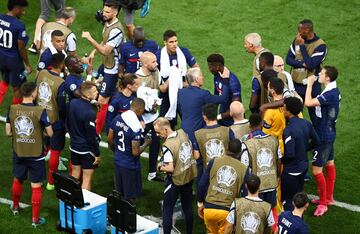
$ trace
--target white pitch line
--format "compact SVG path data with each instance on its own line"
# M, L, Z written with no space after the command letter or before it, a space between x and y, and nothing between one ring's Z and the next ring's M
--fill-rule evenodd
M8 204L9 205L13 204L13 201L5 198L0 198L0 203L4 204ZM20 208L25 208L30 207L30 205L23 203L19 203Z
M360 206L356 205L354 205L338 201L335 201L335 206L339 207L352 211L356 212L360 212ZM108 148L108 143L106 142L101 141L99 145L104 148ZM149 157L148 153L144 152L140 155L142 156L140 157L147 158ZM310 199L318 199L318 197L314 195L310 194L308 195ZM0 121L5 122L6 122L6 118L2 116L0 116ZM66 137L69 138L69 134L67 132ZM1 199L3 198L0 198L0 202L1 204ZM25 203L24 205L26 205Z

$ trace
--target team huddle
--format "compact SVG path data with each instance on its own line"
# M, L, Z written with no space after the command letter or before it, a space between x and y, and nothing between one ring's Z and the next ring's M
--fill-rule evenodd
M101 160L99 145L100 139L107 140L109 148L114 152L114 188L129 202L135 203L138 197L143 196L140 156L148 147L149 165L147 180L164 182L165 186L163 197L163 231L167 234L172 232L174 207L179 196L185 219L186 233L193 233L193 190L195 189L199 217L204 220L207 233L310 233L302 217L310 202L303 189L309 166L308 151L313 153L311 170L316 182L319 199L310 201L317 205L314 216L323 216L334 202L333 194L336 175L334 160L335 125L339 110L341 96L336 84L338 72L334 66L322 66L327 54L327 44L314 32L312 20L305 19L299 23L297 34L286 56L286 63L292 68L290 73L285 71L283 59L262 46L260 34L250 33L244 37L244 48L254 55L249 107L251 114L246 119L240 79L225 66L225 58L219 53L210 54L207 58L208 69L213 75L214 93L202 88L205 78L196 60L189 49L179 46L176 31L166 30L163 34L164 47L160 47L154 40L146 39L143 27L127 27L129 38L118 18L119 5L117 0L105 0L101 16L104 26L101 42L97 42L89 32L82 32L82 37L94 48L89 54L81 58L76 52L76 37L69 27L75 20L75 9L63 6L55 22L46 22L42 25L39 38L39 57L34 83L25 79L32 71L25 47L29 39L24 25L19 19L28 5L27 0L8 0L8 14L0 14L0 71L2 78L0 82L0 105L3 101L10 84L15 93L7 115L6 134L12 138L13 158L12 213L18 215L23 183L29 172L32 190L32 227L46 223L40 216L42 197L42 182L47 178L46 190L54 190L53 173L58 170L61 152L65 146L65 133L70 135L70 174L82 182L82 188L90 190L93 175ZM97 53L102 57L101 67L94 69L93 62ZM308 108L310 122L303 117L303 106ZM47 174L45 167L45 157L50 154Z

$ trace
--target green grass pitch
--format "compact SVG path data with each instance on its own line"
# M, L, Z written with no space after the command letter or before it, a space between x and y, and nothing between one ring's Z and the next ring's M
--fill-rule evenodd
M337 170L337 177L335 189L335 199L349 204L360 205L360 176L358 169L360 165L359 152L360 113L358 92L360 87L356 77L360 59L360 50L358 44L360 35L359 16L360 2L355 0L319 1L272 0L256 1L232 0L204 0L192 1L188 0L176 1L157 0L152 2L149 16L143 19L136 14L135 24L144 26L148 38L156 40L162 46L162 33L167 29L174 29L178 35L179 44L189 48L196 58L206 77L206 89L213 90L212 77L207 70L206 58L209 54L217 52L224 54L226 66L239 77L242 87L243 105L248 106L250 96L252 55L246 53L243 47L243 38L247 33L257 32L263 37L263 46L284 57L297 31L297 23L305 17L313 20L316 33L325 40L329 49L327 58L324 63L338 67L340 73L338 83L342 96L340 114L337 123L337 139L335 145L335 154ZM54 193L44 190L43 203L41 215L46 217L48 223L36 230L32 229L30 221L31 208L23 209L20 216L13 217L6 205L0 203L0 233L56 233L55 226L58 219L58 202ZM303 218L309 224L311 233L359 233L360 213L353 212L337 207L330 207L328 213L322 218L313 218L314 206L310 205ZM71 28L77 35L78 54L82 55L91 50L89 43L81 38L81 31L89 31L100 42L102 25L95 21L94 12L101 7L101 0L66 0L67 6L73 6L77 11L77 17ZM159 183L150 183L146 181L147 161L142 159L144 185L144 196L138 200L138 213L144 215L162 216L159 202L162 198L163 186ZM5 136L4 124L0 123L0 197L10 199L12 157L10 140ZM100 149L103 157L101 166L95 173L93 191L105 197L113 189L113 159L111 151L107 149ZM32 39L35 23L40 11L39 1L29 0L30 5L22 19L26 25L28 33ZM194 233L205 233L203 222L195 213L195 222ZM4 116L11 101L12 92L9 92L4 102L0 107L0 114ZM29 204L31 199L29 182L24 187L22 202ZM315 182L311 181L305 185L306 192L316 194ZM0 5L0 13L6 13L6 0L1 0ZM29 55L33 68L36 69L37 56ZM67 148L61 155L69 157L69 152ZM184 232L184 224L180 222L177 226ZM119 20L123 21L122 12ZM29 79L35 79L32 74ZM100 62L99 57L96 62Z

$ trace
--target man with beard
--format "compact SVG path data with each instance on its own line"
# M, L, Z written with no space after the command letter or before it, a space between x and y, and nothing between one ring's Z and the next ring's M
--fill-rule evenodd
M89 58L89 62L91 65L96 51L101 54L103 58L104 72L104 78L100 92L98 101L101 106L101 110L97 114L96 126L96 130L99 135L104 127L105 122L106 114L110 98L116 91L116 86L119 61L119 51L120 45L125 41L125 35L123 31L123 28L117 17L118 11L118 2L109 0L105 2L103 10L103 18L105 22L103 33L103 40L100 44L95 41L89 32L83 32L82 37L88 40L95 49L90 53Z
M322 62L325 60L327 53L327 47L324 41L318 36L314 33L313 29L313 25L312 21L308 19L304 19L299 23L298 28L298 32L295 39L292 43L288 52L286 59L286 63L292 67L291 71L291 75L293 79L296 92L305 100L305 95L307 84L307 80L306 78L312 75L319 76L320 71ZM312 99L321 93L321 86L319 82L315 80L314 86L312 90ZM309 106L308 109L311 120L313 125L316 118L315 111L315 107Z
M141 27L136 27L134 30L133 40L127 42L121 45L120 50L120 54L121 54L119 62L119 77L123 77L124 73L135 73L142 65L140 58L144 52L149 51L155 54L159 49L159 47L155 41L151 40L147 40L145 37L145 30Z

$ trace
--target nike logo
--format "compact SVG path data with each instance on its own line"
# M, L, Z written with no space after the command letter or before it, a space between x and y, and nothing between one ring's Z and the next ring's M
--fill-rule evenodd
M131 57L136 55L136 53L130 53L129 56Z

